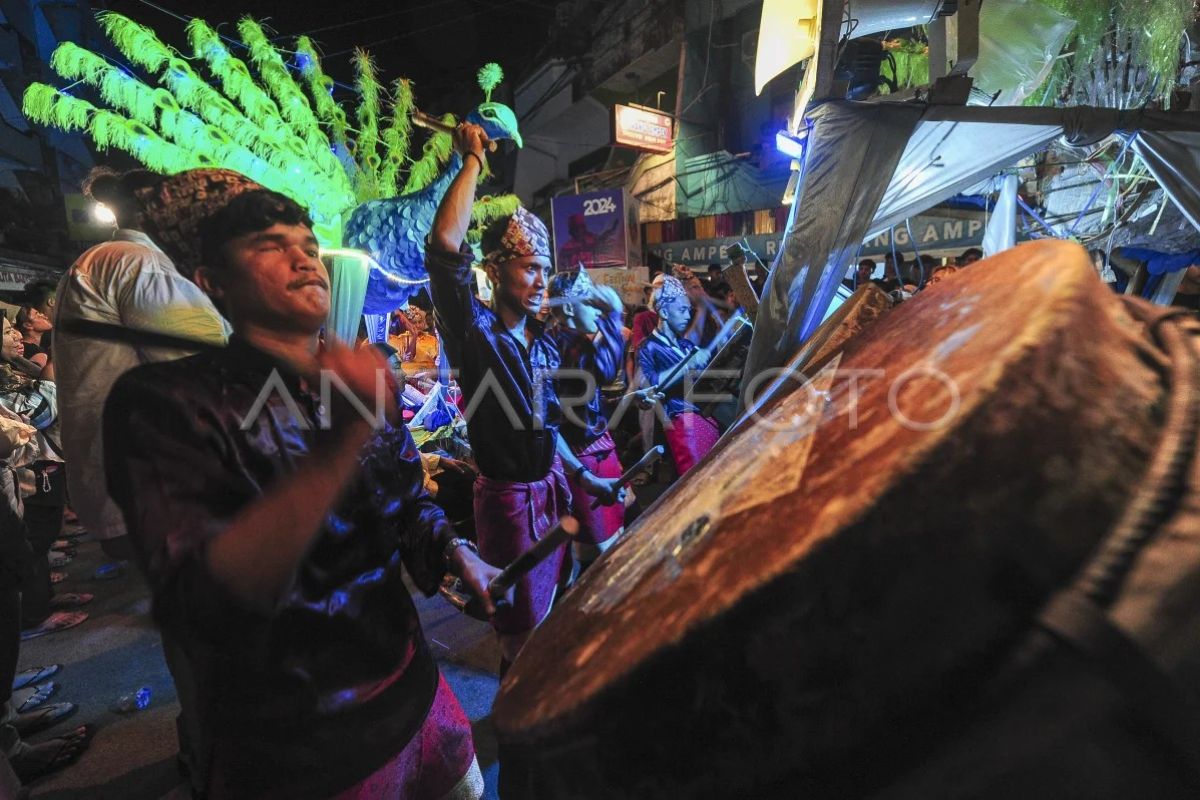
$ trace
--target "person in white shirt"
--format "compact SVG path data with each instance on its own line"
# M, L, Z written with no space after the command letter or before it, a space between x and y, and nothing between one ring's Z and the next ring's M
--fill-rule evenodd
M84 186L85 193L114 212L118 226L113 238L84 252L62 279L58 287L54 321L53 360L56 364L63 448L69 465L67 475L70 501L80 521L111 557L130 558L132 554L121 513L108 495L103 468L102 413L112 386L123 373L143 363L176 359L191 354L191 350L139 345L72 332L73 322L100 323L146 333L161 334L215 346L224 345L230 328L206 295L176 268L167 254L145 231L146 204L153 201L154 188L164 177L141 170L120 174L104 169L94 171Z

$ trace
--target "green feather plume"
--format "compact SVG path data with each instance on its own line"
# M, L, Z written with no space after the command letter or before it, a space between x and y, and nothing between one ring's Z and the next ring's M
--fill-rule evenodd
M356 48L353 58L356 75L356 87L360 98L356 114L358 125L357 141L354 150L358 167L355 177L356 195L361 202L380 197L380 166L381 160L378 154L380 101L381 87L378 80L374 63L366 51Z
M492 62L481 67L477 74L477 79L486 96L486 102L491 102L492 91L503 81L503 71L499 64Z
M412 127L411 115L414 104L412 82L403 78L396 81L393 87L390 124L383 132L384 153L378 184L381 197L392 197L398 193L400 172L407 165Z
M348 151L348 123L346 113L331 97L335 84L332 78L324 73L316 47L308 37L300 36L296 44L296 52L304 56L302 74L307 83L316 108L316 113L322 125L329 130L332 142L342 151Z
M175 53L156 36L153 31L122 15L112 12L102 12L97 17L101 27L121 52L135 64L155 73L174 57Z

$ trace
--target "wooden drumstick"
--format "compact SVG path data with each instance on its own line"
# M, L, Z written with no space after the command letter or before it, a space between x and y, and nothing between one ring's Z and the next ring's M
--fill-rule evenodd
M564 542L573 538L579 533L579 524L573 517L563 516L549 533L505 567L488 585L487 590L498 608L507 607L504 596L511 587L554 552ZM453 588L445 585L439 587L439 594L459 611L481 620L486 620L479 598L467 596ZM456 581L454 585L461 588L461 582Z
M449 134L453 134L455 130L455 126L448 124L437 118L414 109L411 114L411 119L414 125L438 132ZM495 152L497 148L497 142L488 140L487 147L488 152Z
M622 474L614 487L614 492L628 485L638 473L651 466L661 459L665 451L663 445L657 445L649 451L636 463ZM591 508L596 509L602 504L598 498L592 504Z
M488 592L495 601L502 598L512 586L553 553L560 545L576 536L579 531L579 522L570 516L563 516L554 528L528 550L521 554L502 570L488 585Z

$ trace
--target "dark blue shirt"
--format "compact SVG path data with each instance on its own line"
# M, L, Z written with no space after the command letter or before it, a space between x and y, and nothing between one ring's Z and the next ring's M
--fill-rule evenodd
M559 349L561 363L557 389L563 412L560 433L574 451L579 452L600 438L607 430L608 422L602 412L600 388L615 381L622 367L624 348L621 310L615 310L601 316L598 322L599 333L595 338L561 326L552 329L551 333ZM584 371L592 376L592 381L570 374Z
M497 480L523 482L539 481L549 474L554 460L561 412L553 378L559 364L558 347L540 322L530 319L525 323L531 336L529 344L512 336L495 313L475 299L470 287L472 258L469 250L450 254L431 245L427 247L426 260L437 325L446 354L466 398L468 436L474 457L482 475Z
M686 339L678 338L672 343L656 329L643 341L638 350L638 363L643 379L643 386L654 385L669 377L675 367L698 346ZM684 376L678 378L672 385L662 391L666 396L663 401L664 411L670 419L683 413L700 411L696 405L685 399L685 395L693 381ZM690 365L684 371L692 373L693 380L703 369L698 357L694 366Z

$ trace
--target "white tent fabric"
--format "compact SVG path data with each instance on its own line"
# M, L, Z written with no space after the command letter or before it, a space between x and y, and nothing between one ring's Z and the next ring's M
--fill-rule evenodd
M1145 164L1150 172L1193 226L1200 229L1200 132L1174 131L1152 131L1142 130L1133 142L1132 149Z
M1020 125L1003 125L980 122L922 121L913 134L868 229L868 237L878 235L969 187L993 176L1002 169L1043 148L1064 132L1062 126Z
M748 375L782 365L823 319L841 277L864 239L879 234L955 194L990 177L1061 136L1077 144L1098 142L1117 131L1138 133L1133 147L1172 199L1200 229L1200 113L1110 109L942 106L834 101L821 104L806 115L813 125L801 188L764 293L746 367ZM892 175L886 185L881 175Z
M995 254L1014 247L1016 243L1017 197L1019 182L1016 174L1006 174L1000 179L999 198L995 205L984 234L982 247L985 258Z

